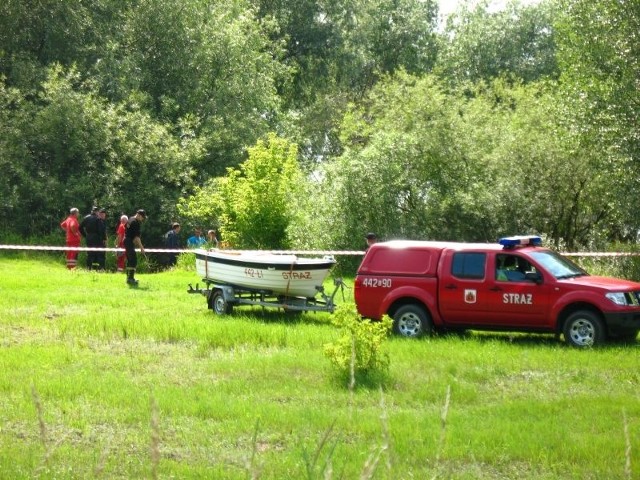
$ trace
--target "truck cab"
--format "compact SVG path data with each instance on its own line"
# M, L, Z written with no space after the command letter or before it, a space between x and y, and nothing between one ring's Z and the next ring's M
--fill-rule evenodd
M493 330L538 332L562 334L569 345L582 347L600 344L610 337L635 339L640 328L640 283L619 279L592 276L567 258L552 250L542 247L540 237L535 236L506 237L495 244L415 241L393 241L374 244L367 250L356 276L354 294L359 313L366 318L378 319L387 314L394 319L394 332L409 337L416 337L438 330Z

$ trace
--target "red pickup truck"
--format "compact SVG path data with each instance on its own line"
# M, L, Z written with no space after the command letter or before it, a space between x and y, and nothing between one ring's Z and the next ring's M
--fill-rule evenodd
M356 276L354 294L358 312L365 318L379 319L386 313L394 320L394 331L402 336L417 337L438 330L493 330L560 333L569 345L584 347L601 344L611 337L632 340L636 338L640 329L640 283L614 278L591 276L567 258L552 250L541 247L540 236L520 236L501 239L498 244L479 244L423 241L392 241L374 244L367 250Z

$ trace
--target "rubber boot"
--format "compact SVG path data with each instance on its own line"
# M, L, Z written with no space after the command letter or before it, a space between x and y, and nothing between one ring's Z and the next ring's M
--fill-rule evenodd
M127 284L132 285L136 285L139 283L138 282L134 277L135 273L135 269L129 268L127 270L127 281L126 279Z

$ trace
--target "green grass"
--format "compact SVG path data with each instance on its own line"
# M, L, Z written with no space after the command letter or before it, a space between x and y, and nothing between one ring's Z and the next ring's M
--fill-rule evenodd
M327 313L309 313L293 319L276 312L240 307L231 316L219 317L208 310L203 296L186 294L187 284L200 281L193 271L181 270L139 275L140 288L127 288L122 274L67 271L60 259L12 257L0 260L0 478L128 478L331 479L346 478L407 479L422 478L467 479L631 479L640 477L640 346L611 344L594 350L571 349L547 335L478 334L429 338L417 341L392 338L384 345L391 358L390 372L381 385L359 386L352 392L337 379L321 349L340 335Z

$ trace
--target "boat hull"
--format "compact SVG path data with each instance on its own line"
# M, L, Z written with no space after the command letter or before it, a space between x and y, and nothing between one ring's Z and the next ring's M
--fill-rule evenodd
M216 250L196 250L196 269L198 274L207 281L216 282L245 289L264 291L291 297L314 297L318 292L317 287L321 287L328 274L331 267L336 263L334 257L316 258L300 258L295 255L283 255L264 252L224 252Z

